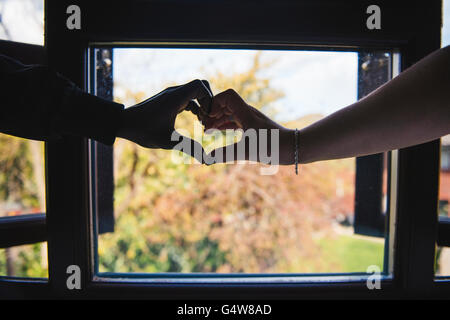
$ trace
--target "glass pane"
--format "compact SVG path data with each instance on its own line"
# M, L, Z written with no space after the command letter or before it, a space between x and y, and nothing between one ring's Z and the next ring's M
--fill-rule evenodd
M48 278L47 251L47 242L43 243L36 243L36 244L13 247L4 249L0 249L0 276L21 277L31 277Z
M39 213L45 213L44 143L0 134L0 217ZM0 39L40 45L44 45L44 0L0 0ZM0 276L31 277L48 277L47 256L47 243L35 243L37 244L0 249Z
M450 217L450 211L449 207L450 197L450 134L441 138L441 170L440 175L439 198L439 217ZM436 256L436 275L441 276L450 276L450 248L438 246Z
M383 270L385 239L355 235L353 230L355 158L320 162L302 166L297 177L292 166L279 168L274 175L260 175L261 165L252 163L240 164L223 164L206 167L199 164L178 164L173 162L172 151L145 149L119 138L114 145L114 196L115 232L98 236L98 260L99 272L157 273L163 272L260 273L336 273L365 272L372 264ZM353 102L357 99L358 54L354 52L263 51L247 50L183 49L113 49L114 100L129 106L139 102L169 86L185 83L195 78L208 79L215 94L229 88L235 89L247 102L287 127L300 129ZM184 112L177 117L176 127L192 133L196 130L202 131L202 126L191 113ZM201 137L203 144L207 147L206 137Z
M439 216L450 217L450 210L449 206L450 198L450 134L441 138L441 168L440 175L439 198ZM441 276L450 276L450 248L438 246L436 254L436 275ZM443 21L441 46L444 47L450 44L450 0L443 0Z
M2 217L45 212L45 183L44 160L44 142L23 139L3 134L0 134L0 219Z
M437 248L435 272L437 276L450 276L450 248L446 247L438 246Z
M44 45L44 0L0 0L0 39L40 45Z
M14 137L8 135L0 134L0 217L36 213L43 213L45 209L45 196L43 142L31 141ZM44 41L44 0L0 0L0 39L43 45Z

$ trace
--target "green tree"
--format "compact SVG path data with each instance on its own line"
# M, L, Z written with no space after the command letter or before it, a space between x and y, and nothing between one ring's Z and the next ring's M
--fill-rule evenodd
M43 153L43 143L41 142L23 139L2 134L0 134L0 216L28 213L32 213L37 211L41 212L45 210L45 193L44 176ZM31 246L25 246L2 249L0 252L0 274L15 276L43 276L47 275L46 250L42 244L36 244Z
M291 167L282 167L274 176L263 176L259 174L261 166L256 164L237 165L227 164L209 166L172 163L170 150L147 150L122 140L115 143L115 210L117 222L115 233L101 235L99 243L100 271L123 272L329 272L331 267L338 272L343 267L335 262L324 263L321 258L321 246L316 243L314 237L330 230L330 220L340 213L348 213L344 199L352 199L354 166L351 160L317 163L303 167L299 176L294 175ZM262 63L262 57L259 52L254 57L248 71L230 75L219 73L207 77L215 94L232 87L250 104L270 115L275 115L277 102L284 94L273 88L270 79L261 75L272 63ZM181 113L175 126L193 132L192 124L197 119L189 113ZM129 102L140 102L146 97L145 93L128 91L123 99ZM316 120L316 116L286 124L298 128ZM336 196L337 188L342 195ZM341 181L339 188L336 181Z
M201 184L215 186L210 180L227 174L228 169L226 165L219 165L207 168L199 165L175 164L171 161L170 152L163 150L146 150L125 141L117 141L115 149L116 204L117 230L112 234L102 236L100 243L100 269L107 271L141 271L214 272L226 264L226 250L221 250L219 240L213 238L211 233L217 225L216 217L203 193L217 192L203 188ZM232 86L248 101L258 108L273 109L273 103L283 96L282 92L271 88L269 79L259 76L259 72L270 66L261 62L261 53L254 56L251 67L243 73L226 75L220 73L208 78L214 92L219 92ZM195 117L189 113L182 113L177 119L176 127L188 130L192 135ZM133 93L128 91L123 100L137 102L143 100L146 96L143 92ZM208 174L212 177L203 181Z

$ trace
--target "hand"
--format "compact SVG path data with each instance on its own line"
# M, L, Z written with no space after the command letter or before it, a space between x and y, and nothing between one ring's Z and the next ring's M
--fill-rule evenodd
M257 154L251 154L248 144L243 138L235 144L214 150L210 155L214 157L218 151L222 152L223 159L216 159L217 162L225 162L228 160L252 160L261 161L259 154L260 139L258 129L267 129L268 131L266 144L268 148L269 155L272 151L270 130L275 129L279 129L280 164L292 164L294 141L294 135L293 131L284 127L273 121L258 110L247 104L233 89L229 89L213 97L211 110L208 116L199 116L206 130L211 129L225 130L228 129L241 129L245 131L249 129L255 129L258 137L257 146L256 150ZM226 151L230 148L234 148L234 159L225 159ZM245 153L241 155L238 151L245 146Z
M229 129L243 129L244 131L248 129L283 129L285 128L273 121L255 108L249 105L241 98L237 92L232 89L229 89L220 93L213 98L210 114L202 119L205 129L205 130L212 129L224 130Z
M172 138L174 131L178 138L183 139L188 139L192 144L190 156L194 156L194 150L204 150L199 143L177 133L174 127L177 115L184 110L188 110L196 114L199 118L205 116L211 104L212 94L209 85L207 81L194 80L184 85L170 87L143 102L128 108L124 110L122 122L118 131L117 136L134 142L144 147L151 148L173 149L179 142L179 140L173 141ZM203 159L196 159L201 162Z

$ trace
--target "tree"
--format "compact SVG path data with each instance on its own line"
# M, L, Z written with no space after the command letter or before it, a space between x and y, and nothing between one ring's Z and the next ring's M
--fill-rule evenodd
M0 216L13 213L14 214L30 213L38 211L44 211L45 203L44 168L43 162L44 158L43 153L43 143L0 134ZM4 263L0 262L0 273L9 275L26 276L32 274L43 276L46 272L47 264L45 260L45 249L40 243L32 246L8 248L4 250ZM34 261L32 257L36 258L38 261L31 266L28 262ZM38 250L40 254L35 254ZM4 270L1 266L4 265Z
M164 150L147 150L121 140L116 142L115 163L116 229L114 233L100 236L99 247L100 271L123 272L304 272L321 270L320 261L314 260L320 250L310 235L326 229L332 216L337 213L333 210L336 189L335 178L345 172L353 172L348 162L333 164L321 163L304 167L300 176L295 176L290 168L282 168L275 176L260 176L259 171L260 166L255 164L240 165L224 164L209 166L181 164L174 164L171 160L171 152ZM250 68L244 72L228 75L220 73L207 77L215 93L233 87L250 104L273 115L276 109L275 104L284 94L272 88L270 80L261 76L261 71L269 67L271 63L262 63L261 54L257 53ZM175 127L193 131L192 124L196 117L188 113L181 113ZM128 90L122 99L138 103L147 96L143 92L134 93Z

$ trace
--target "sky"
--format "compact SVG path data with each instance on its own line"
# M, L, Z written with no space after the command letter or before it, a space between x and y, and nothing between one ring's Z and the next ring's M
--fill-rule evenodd
M44 0L0 0L0 22L7 27L7 32L0 24L0 39L10 40L27 43L42 45L44 44Z
M312 113L329 114L356 101L357 87L357 54L349 52L310 52L288 51L263 51L262 60L275 61L273 65L261 75L269 77L274 88L282 90L286 95L275 105L279 111L276 120L288 120ZM196 78L205 78L219 70L226 74L243 71L247 69L255 52L250 50L160 49L114 49L114 76L116 95L122 94L119 88L125 86L134 91L145 91L150 96L162 90L169 83L181 84ZM44 41L43 20L43 0L0 0L0 17L2 24L7 27L7 31L0 26L0 39L5 39L42 45ZM450 0L444 0L444 25L442 35L442 46L450 44Z
M327 114L356 101L357 67L357 53L339 52L263 51L261 59L268 62L273 61L272 65L262 72L261 76L271 79L271 87L283 91L285 96L274 105L278 110L278 120L292 120L306 114L317 113ZM256 51L252 50L208 49L114 49L114 78L116 94L121 95L117 88L124 87L151 93L156 93L162 90L171 83L181 84L197 78L208 79L208 75L214 75L216 70L229 75L248 70Z

